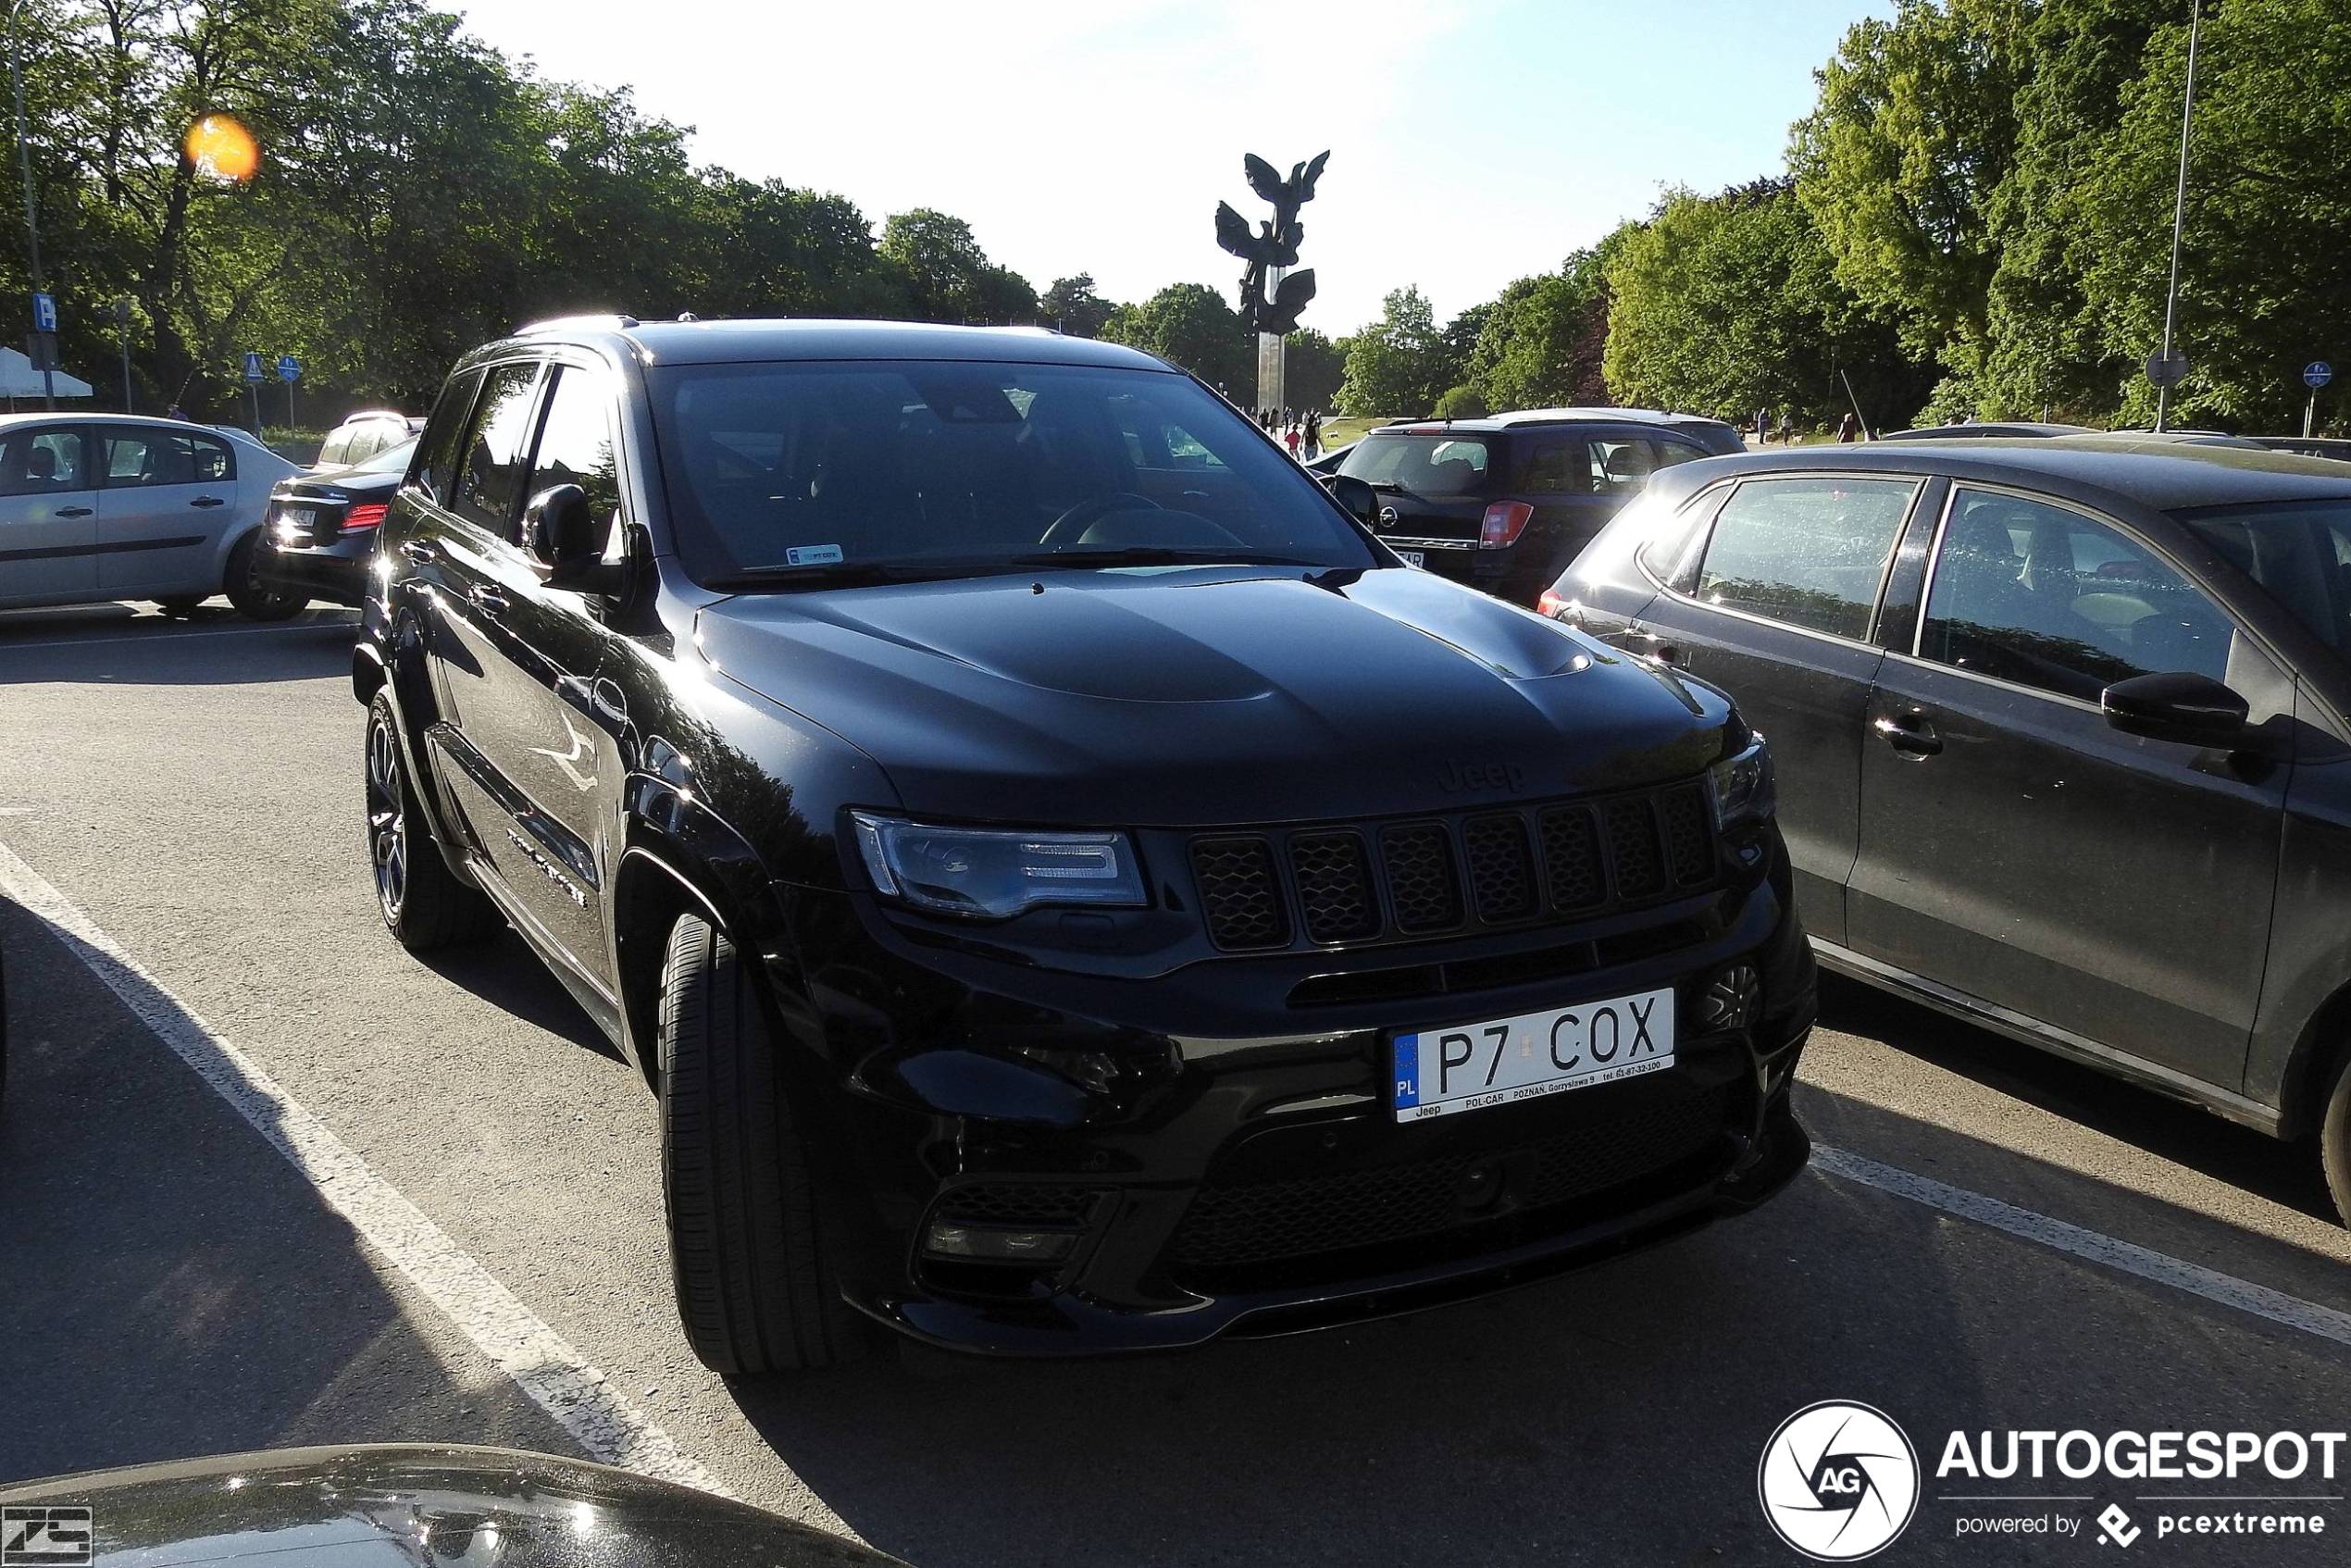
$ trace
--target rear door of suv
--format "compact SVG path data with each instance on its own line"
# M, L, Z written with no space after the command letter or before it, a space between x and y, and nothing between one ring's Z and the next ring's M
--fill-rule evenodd
M1380 497L1374 530L1409 562L1461 581L1470 581L1485 512L1501 479L1503 442L1493 431L1451 430L1438 425L1372 432L1350 452L1340 472L1370 483Z

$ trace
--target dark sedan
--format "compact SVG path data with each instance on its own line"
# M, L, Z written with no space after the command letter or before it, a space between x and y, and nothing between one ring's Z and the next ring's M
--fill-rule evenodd
M2195 1102L2280 1138L2316 1137L2335 1201L2351 1219L2351 479L2338 464L2226 447L2137 442L2133 450L2070 440L1795 451L1688 466L1662 478L1545 596L1547 613L1727 689L1773 743L1802 916L1823 961L1847 974Z
M390 499L397 491L417 444L413 437L351 467L292 475L279 482L271 493L262 547L255 560L256 576L269 587L356 607L363 600L367 572Z

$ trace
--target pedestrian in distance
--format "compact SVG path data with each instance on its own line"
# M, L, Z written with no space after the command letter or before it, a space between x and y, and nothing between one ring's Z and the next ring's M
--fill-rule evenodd
M1848 411L1842 417L1836 440L1840 443L1849 443L1857 442L1859 438L1859 420L1854 413Z
M1769 409L1767 405L1759 408L1754 426L1758 446L1769 444L1771 437L1771 424Z
M1791 414L1787 410L1783 410L1778 426L1778 436L1780 443L1784 445L1793 444L1795 438L1795 430Z
M1294 422L1287 427L1284 437L1284 444L1293 459L1299 458L1302 434L1300 427Z
M1303 435L1303 444L1307 460L1312 461L1322 455L1321 436L1321 422L1318 411L1310 411L1305 421Z

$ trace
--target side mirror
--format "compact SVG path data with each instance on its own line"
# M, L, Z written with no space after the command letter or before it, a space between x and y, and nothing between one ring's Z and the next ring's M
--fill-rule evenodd
M1379 507L1378 494L1369 483L1360 479L1341 474L1331 477L1328 482L1329 491L1337 504L1369 528L1375 523Z
M2101 709L2109 726L2124 733L2209 749L2236 748L2245 744L2249 708L2246 699L2208 676L2188 672L2162 672L2135 677L2107 687L2101 694Z
M544 571L548 587L587 592L617 592L620 574L618 565L604 561L607 527L595 518L585 492L579 485L566 483L552 487L533 497L525 513L524 532L527 550Z

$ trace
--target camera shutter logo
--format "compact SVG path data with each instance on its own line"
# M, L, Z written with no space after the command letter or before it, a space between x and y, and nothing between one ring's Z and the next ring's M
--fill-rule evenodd
M93 1562L92 1510L86 1506L14 1505L0 1507L0 1568L79 1568Z
M1802 1555L1822 1562L1852 1562L1872 1556L1897 1538L1913 1516L1920 1494L1920 1467L1914 1448L1897 1425L1881 1412L1864 1404L1831 1400L1806 1407L1784 1421L1767 1442L1758 1472L1758 1494L1767 1520L1782 1540Z

